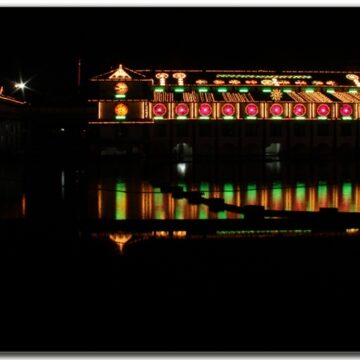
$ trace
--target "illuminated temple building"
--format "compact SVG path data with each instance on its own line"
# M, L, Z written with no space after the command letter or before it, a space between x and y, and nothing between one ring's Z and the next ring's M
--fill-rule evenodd
M359 72L331 71L316 71L228 70L132 70L121 65L118 69L91 78L93 93L89 102L98 102L98 115L96 120L89 121L92 135L103 148L111 146L121 151L141 151L150 155L171 155L181 153L186 156L219 155L263 155L271 149L282 154L299 154L308 152L322 154L355 152L360 148L360 87Z

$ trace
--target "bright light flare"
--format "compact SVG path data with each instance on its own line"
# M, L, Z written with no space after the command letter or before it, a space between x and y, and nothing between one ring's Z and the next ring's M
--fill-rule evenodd
M23 90L26 88L26 84L22 82L18 83L16 83L15 86L15 88Z

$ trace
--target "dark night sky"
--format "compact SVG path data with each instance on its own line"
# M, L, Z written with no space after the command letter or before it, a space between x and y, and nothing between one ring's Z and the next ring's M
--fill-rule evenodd
M134 68L270 68L274 69L291 68L319 69L323 68L352 69L360 70L360 49L357 38L360 8L241 8L127 8L123 7L109 8L1 8L1 58L0 81L6 89L10 89L10 80L17 80L20 72L24 80L33 77L29 85L38 91L31 94L34 99L69 94L74 90L76 79L76 60L79 55L82 59L83 79L107 71L121 63Z

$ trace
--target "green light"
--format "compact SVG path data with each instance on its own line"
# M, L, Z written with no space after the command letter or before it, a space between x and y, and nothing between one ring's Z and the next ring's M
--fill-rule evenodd
M155 214L155 219L161 219L159 220L165 219L165 214L163 206L164 195L160 192L160 188L154 188L153 190L154 192L154 196Z
M125 120L126 118L126 116L115 116L115 119L118 120Z
M295 195L297 200L302 201L305 199L305 184L300 182L297 182L296 185L296 193Z
M246 116L245 119L250 120L255 120L258 118L255 116Z
M246 87L241 87L241 89L240 87L238 91L241 93L246 93L250 90Z
M358 93L358 90L356 89L349 89L348 92L351 93Z
M234 199L234 189L233 184L229 183L225 183L224 186L224 199L226 203L233 203Z
M252 202L254 202L256 199L257 192L257 188L256 184L250 183L247 185L246 198L247 196L247 201Z
M352 117L350 116L342 116L342 120L352 120Z
M124 182L117 182L116 185L116 200L115 219L118 220L122 220L126 219L126 208L127 198L126 200L127 195L125 191L126 191L126 186Z
M307 119L303 116L296 116L295 119L298 120L304 120Z
M200 188L200 191L205 193L209 193L210 189L209 187L209 183L205 182L201 182L200 185L199 190Z
M175 217L175 219L180 220L180 219L184 219L184 210L186 202L186 199L180 199L176 200Z
M315 89L313 88L306 88L305 91L307 93L311 93L315 92Z
M282 195L282 186L280 182L277 182L273 183L272 193L272 197L275 202L277 202L281 201Z
M327 91L325 92L330 93L334 93L335 91L335 89L331 88L325 90Z
M217 91L220 93L225 93L229 90L228 89L224 87L221 87L217 88Z
M319 200L320 198L323 202L326 199L327 195L327 186L325 182L319 182L318 188L318 192Z
M208 207L206 205L202 204L200 205L199 206L199 211L198 218L201 219L208 219Z
M235 118L232 116L223 116L223 119L226 120L232 120Z
M348 182L344 183L343 184L342 189L342 193L345 200L349 200L351 199L352 191L352 184Z
M282 92L288 93L292 92L292 89L287 88L282 90L284 91Z
M224 209L224 211L219 211L217 215L218 219L227 219L227 213Z
M162 87L157 87L153 89L155 90L153 91L158 92L164 92L164 88Z
M119 98L123 99L127 97L126 96L125 94L117 94L116 93L115 98Z
M180 92L178 93L183 92L184 92L184 88L182 87L178 87L174 88L175 93L176 92Z
M283 117L281 116L272 116L272 118L270 119L277 120L283 119Z
M208 120L211 118L208 116L200 116L199 118L202 120Z
M262 91L264 93L271 93L272 91L272 89L270 88L263 88Z
M325 120L329 119L325 116L320 116L316 118L319 120Z
M198 90L198 92L203 93L208 92L209 89L206 87L199 87Z
M165 119L161 116L155 116L154 119L157 120L162 120Z
M177 120L182 120L187 119L187 116L177 116Z

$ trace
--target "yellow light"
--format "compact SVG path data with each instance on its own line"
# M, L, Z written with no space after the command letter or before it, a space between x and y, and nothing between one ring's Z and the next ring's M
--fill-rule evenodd
M121 103L119 103L114 109L115 114L118 116L126 116L128 112L128 108L125 104Z

